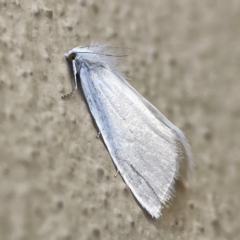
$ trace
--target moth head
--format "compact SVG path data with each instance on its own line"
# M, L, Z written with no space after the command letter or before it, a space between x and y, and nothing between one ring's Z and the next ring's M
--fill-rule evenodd
M67 61L73 62L71 61L75 60L76 54L74 53L70 53L72 54L69 54L67 58L69 60Z

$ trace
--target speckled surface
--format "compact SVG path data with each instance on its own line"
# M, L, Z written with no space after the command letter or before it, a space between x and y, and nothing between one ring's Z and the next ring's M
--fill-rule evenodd
M172 1L145 0L101 1L77 1L69 0L49 1L45 0L27 1L0 0L0 233L1 239L18 240L47 239L51 240L130 239L240 239L240 190L240 150L239 146L240 138L240 80L240 44L240 5L238 1L219 1L215 0L193 1L188 0ZM78 93L63 102L60 96L71 89L67 67L63 57L65 52L78 45L88 44L92 41L106 42L111 45L129 47L128 56L124 61L124 70L133 86L164 113L168 118L185 132L193 151L196 167L188 182L177 184L176 196L158 220L153 220L146 212L141 209L120 176L114 178L116 170L103 143L96 139L96 132L85 104Z

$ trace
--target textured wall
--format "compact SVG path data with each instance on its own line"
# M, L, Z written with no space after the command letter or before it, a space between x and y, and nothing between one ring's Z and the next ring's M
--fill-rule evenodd
M55 240L96 239L184 239L240 239L240 204L240 174L239 148L240 136L240 80L240 46L240 5L239 1L195 0L141 0L87 1L62 0L54 1L0 0L0 233L1 239L22 240L43 239ZM124 61L124 69L132 85L164 113L168 118L185 132L193 151L196 167L188 182L177 184L176 196L158 220L152 220L147 213L140 208L120 176L114 178L116 170L106 149L101 141L96 139L96 132L86 107L79 94L63 101L60 96L71 89L67 67L63 57L64 53L76 46L89 44L92 40L106 42L111 45L129 47L128 56Z

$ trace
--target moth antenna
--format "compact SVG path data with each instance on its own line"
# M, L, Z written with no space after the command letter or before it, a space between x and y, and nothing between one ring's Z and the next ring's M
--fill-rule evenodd
M133 49L128 47L115 46L101 45L91 45L92 48L92 46L97 47L101 47L104 46L102 47L107 48L120 49Z
M129 55L119 55L107 54L103 53L89 52L75 52L78 53L82 53L80 54L84 53L89 54L94 54L106 56L111 57L126 57Z

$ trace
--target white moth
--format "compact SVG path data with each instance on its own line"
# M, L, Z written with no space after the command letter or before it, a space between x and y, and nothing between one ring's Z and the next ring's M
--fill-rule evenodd
M181 152L179 148L179 142L184 152L190 166L192 162L192 155L188 144L183 133L165 117L162 113L143 97L132 87L129 84L119 72L115 70L114 59L114 55L106 54L106 46L100 45L92 45L84 47L77 47L69 51L65 56L69 66L74 76L75 86L72 92L63 96L64 98L73 94L80 85L92 115L94 119L116 167L138 201L149 213L153 217L158 218L161 213L161 209L171 197L175 180L178 176L179 156Z

